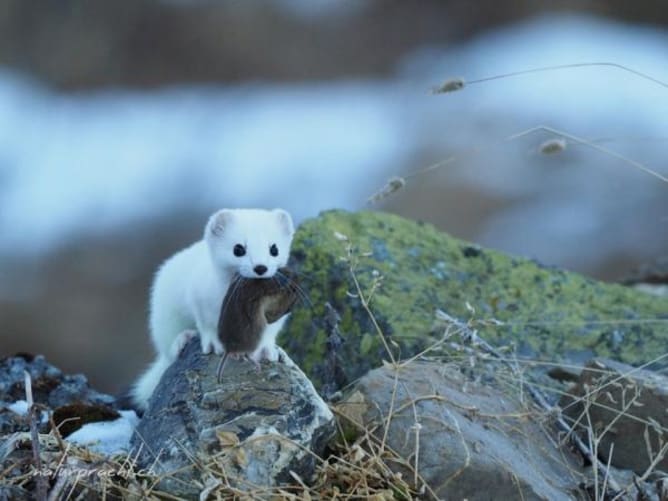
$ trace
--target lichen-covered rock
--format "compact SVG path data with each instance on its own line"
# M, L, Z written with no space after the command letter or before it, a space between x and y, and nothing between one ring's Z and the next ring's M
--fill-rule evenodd
M489 385L485 386L468 380L455 365L428 362L411 362L399 368L388 366L373 370L359 381L339 408L341 413L368 430L373 430L379 443L384 440L387 447L398 454L405 461L387 461L391 468L413 483L417 472L418 480L414 488L423 491L425 499L461 499L478 500L501 499L558 500L585 499L578 486L586 477L567 447L557 448L558 441L549 439L550 425L513 397Z
M177 360L165 372L133 437L132 447L141 449L139 464L164 477L160 489L179 496L196 497L204 489L211 472L228 481L231 486L243 490L295 482L289 471L293 471L304 479L309 479L314 471L317 455L321 454L334 431L333 415L305 375L286 355L280 363L264 363L258 372L254 364L245 360L228 360L221 385L216 381L216 370L220 357L202 354L198 340L192 340L184 349Z
M588 362L581 374L579 380L560 401L563 413L574 425L576 430L586 439L589 432L593 432L600 440L598 451L606 465L611 453L610 464L619 468L629 469L640 475L644 474L654 458L660 455L661 447L668 442L668 378L662 374L637 368L610 360L598 358ZM664 456L653 468L668 472L668 457Z
M355 289L350 270L352 265L363 292L368 295L376 282L370 307L395 356L401 358L417 353L441 337L441 332L432 332L435 309L440 308L459 319L498 320L478 327L484 339L497 345L514 342L520 355L582 363L594 356L606 356L637 365L650 361L668 345L668 311L665 300L619 285L606 284L569 272L475 246L450 237L428 224L416 223L394 215L374 212L349 213L333 210L303 223L295 236L292 265L299 272L300 282L311 302L296 308L279 342L318 386L341 387L389 358L378 334ZM331 343L325 306L328 301L339 314L342 343ZM351 246L352 263L346 246ZM338 360L335 368L330 361Z

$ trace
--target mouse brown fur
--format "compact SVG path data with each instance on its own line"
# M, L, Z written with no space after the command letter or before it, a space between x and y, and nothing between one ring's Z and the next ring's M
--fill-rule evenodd
M276 321L291 310L298 297L297 285L295 279L295 274L286 268L281 268L274 277L267 279L252 279L236 276L233 280L223 301L218 324L218 336L225 349L225 353L218 367L218 380L220 381L228 355L236 356L243 355L249 355L255 351L260 342L262 334L267 325Z

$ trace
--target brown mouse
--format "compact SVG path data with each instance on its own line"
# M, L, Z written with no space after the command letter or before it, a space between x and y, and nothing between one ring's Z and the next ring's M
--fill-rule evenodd
M222 304L218 325L218 336L225 350L217 371L218 382L220 382L228 356L250 355L258 348L263 332L268 324L275 322L290 311L298 297L299 290L295 278L295 274L287 268L281 268L274 277L266 279L245 278L239 275L234 277Z

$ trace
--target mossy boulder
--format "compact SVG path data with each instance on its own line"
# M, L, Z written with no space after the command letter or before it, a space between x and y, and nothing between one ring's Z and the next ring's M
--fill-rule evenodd
M602 283L574 273L476 246L449 236L430 225L379 212L358 212L330 211L303 223L297 232L293 246L292 263L310 300L296 308L279 342L319 387L333 391L389 359L386 343L396 358L406 358L419 352L442 337L442 330L434 330L435 310L440 309L463 321L475 320L480 334L488 341L498 346L513 344L518 355L546 360L582 363L594 356L603 356L636 365L651 361L668 351L668 301L621 285ZM340 316L339 335L332 327L331 313L325 307L329 302ZM374 323L357 292L355 278L365 297L370 296L369 307L379 328Z

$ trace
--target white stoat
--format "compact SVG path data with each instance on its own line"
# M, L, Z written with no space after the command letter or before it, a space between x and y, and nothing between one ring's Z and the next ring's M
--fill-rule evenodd
M131 398L138 409L145 410L149 399L165 370L177 357L188 340L199 333L203 353L223 353L223 347L218 337L217 326L221 305L235 272L249 278L271 278L277 270L287 264L294 229L291 217L285 210L235 209L223 209L213 214L206 225L203 239L180 251L164 262L158 270L151 289L149 326L151 339L157 351L157 358L131 389ZM278 358L275 340L287 316L266 327L257 350L251 355L254 360L265 358L274 361Z

